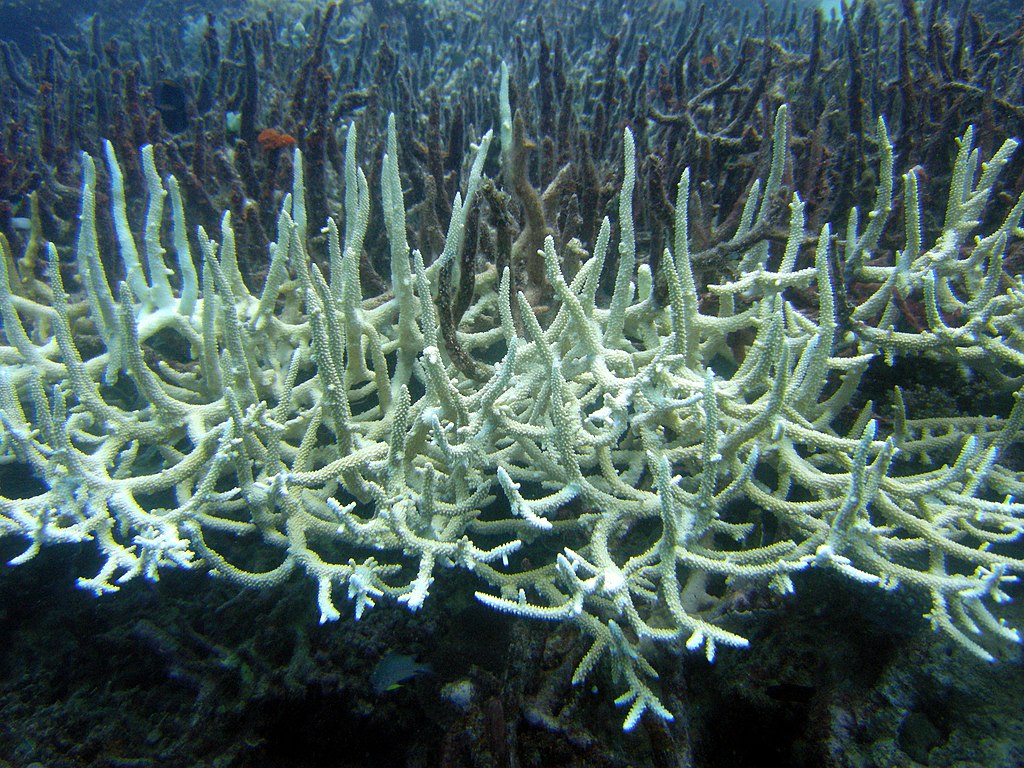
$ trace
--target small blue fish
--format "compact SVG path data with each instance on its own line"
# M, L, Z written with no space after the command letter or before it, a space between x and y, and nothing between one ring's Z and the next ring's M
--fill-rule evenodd
M380 659L370 676L370 681L376 694L378 695L401 688L403 683L421 674L432 672L431 665L417 662L414 656L389 652Z

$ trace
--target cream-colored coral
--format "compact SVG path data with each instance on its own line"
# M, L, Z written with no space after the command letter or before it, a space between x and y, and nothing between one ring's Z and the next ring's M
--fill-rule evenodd
M327 278L308 259L302 164L282 209L264 288L255 296L240 277L229 215L216 238L199 230L200 254L191 254L177 183L157 176L149 149L142 151L150 198L141 255L128 225L116 161L108 150L112 206L126 281L111 291L95 231L96 183L92 159L84 158L82 222L75 258L83 295L70 297L50 245L52 307L21 289L9 252L0 257L0 297L5 343L0 348L0 461L26 468L43 489L0 495L0 534L26 540L22 563L51 542L93 541L105 564L79 584L101 594L138 575L156 579L163 568L199 566L249 587L270 588L297 572L316 585L322 622L338 618L337 589L348 596L356 616L389 598L418 610L453 566L474 572L483 604L520 615L575 624L593 643L574 676L580 683L603 657L618 670L628 729L648 710L668 719L642 649L653 642L690 650L747 645L722 619L729 590L761 584L786 594L798 587L794 574L814 566L888 590L914 590L928 596L932 625L986 660L996 640L1020 641L992 610L1024 566L1005 546L1023 533L1022 474L1002 461L1024 418L1019 396L1010 415L915 420L899 409L890 424L876 417L869 404L852 420L846 416L869 362L877 356L926 355L959 362L1011 390L1020 386L1024 285L1001 270L1006 242L1020 234L1021 201L997 231L970 241L1012 144L981 165L970 134L962 140L943 231L930 249L923 244L912 176L903 183L909 241L892 266L868 266L893 203L892 154L880 122L881 184L863 232L854 212L839 246L861 282L878 286L848 319L837 315L830 228L819 233L812 266L797 267L805 230L802 201L791 195L788 247L778 256L762 241L733 254L744 271L734 279L706 287L717 309L701 311L687 237L688 172L679 183L673 246L662 257L670 303L657 303L651 274L632 237L631 194L619 200L618 278L610 302L597 301L598 280L614 238L606 220L593 252L569 282L550 236L542 251L554 305L541 321L522 295L511 296L509 276L482 271L456 337L485 375L472 379L451 363L433 303L445 264L459 258L466 215L480 186L489 133L478 148L464 196L457 196L444 250L428 265L407 243L393 118L382 180L394 289L387 301L363 301L358 265L369 218L370 190L355 162L355 130L348 131L344 226L327 222L331 272ZM749 192L737 243L763 219L781 187L787 144L785 108L777 116L772 174ZM917 334L894 330L897 294L922 298L929 328ZM104 345L104 353L84 358L74 335L84 317ZM815 313L791 303L791 287L817 293ZM625 133L625 190L634 183L632 140ZM749 337L743 360L734 360L730 338ZM169 194L172 225L161 240L162 205ZM171 243L177 269L167 269L162 241Z

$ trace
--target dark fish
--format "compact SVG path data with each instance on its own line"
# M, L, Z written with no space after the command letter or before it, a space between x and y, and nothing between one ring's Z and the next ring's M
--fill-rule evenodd
M376 694L380 695L386 692L399 689L403 683L421 674L432 672L430 665L417 662L414 656L394 653L389 652L382 657L375 667L369 678Z
M153 91L156 109L160 112L163 123L167 130L173 133L180 133L188 127L187 96L185 89L174 81L165 79L158 82Z

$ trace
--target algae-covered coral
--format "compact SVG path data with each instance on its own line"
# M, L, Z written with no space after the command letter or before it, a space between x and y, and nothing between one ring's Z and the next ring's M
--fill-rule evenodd
M868 3L827 24L820 14L763 14L761 33L732 50L704 36L705 10L655 7L637 17L674 24L680 48L649 89L653 44L638 42L636 25L591 52L605 79L573 85L565 50L580 43L538 21L535 69L520 37L511 62L455 61L456 49L414 39L414 18L404 6L390 9L415 57L444 62L463 99L410 66L385 86L395 55L382 40L372 87L361 90L351 61L332 48L348 20L336 5L308 20L310 39L272 36L274 17L230 27L239 66L184 82L190 128L168 137L160 109L90 154L87 135L49 144L58 112L41 112L39 152L54 168L10 225L3 260L3 458L41 484L1 501L3 532L28 544L14 562L25 563L48 543L94 541L102 561L80 584L99 593L176 567L202 568L251 588L275 589L297 572L315 583L321 621L338 619L345 600L356 617L389 598L418 610L460 569L472 573L480 602L497 610L572 626L587 643L572 678L582 684L605 660L629 730L648 712L671 720L652 660L659 645L677 652L748 644L728 616L737 595L763 589L799 596L802 571L825 569L886 592L919 596L931 625L986 660L1020 638L999 614L1019 570L1020 475L1013 461L1019 427L1021 284L1013 269L1022 211L1013 140L957 123L971 113L970 86L937 128L908 107L917 97L939 109L949 88L907 94L905 81L864 82L861 42L889 23L907 32L916 16ZM898 386L884 406L865 400L878 368L910 360L955 366L986 384L1002 406L938 419L907 408ZM930 65L968 80L978 47L1010 45L965 11L959 54L944 46L938 20ZM351 89L296 87L286 112L283 93L262 96L254 60L290 56L324 87L346 72ZM303 149L253 148L266 122ZM141 71L126 68L125 103L145 117L146 100L132 104ZM424 87L425 137L417 140L416 102L400 98ZM205 58L220 54L216 25L209 19L201 43ZM868 120L864 105L903 104L887 122ZM81 224L68 231L57 212L74 195ZM827 89L839 68L845 76L845 109ZM218 167L209 179L180 163L188 141L197 167ZM357 133L383 158L360 166ZM814 61L831 44L848 50L841 63ZM198 114L204 86L228 98ZM617 76L621 47L638 56L628 75ZM1012 102L994 94L979 109L1012 111ZM220 112L238 102L237 137ZM210 140L233 143L233 153L205 153ZM395 111L382 134L382 105L390 99ZM936 163L908 165L926 147ZM339 117L361 113L342 131Z

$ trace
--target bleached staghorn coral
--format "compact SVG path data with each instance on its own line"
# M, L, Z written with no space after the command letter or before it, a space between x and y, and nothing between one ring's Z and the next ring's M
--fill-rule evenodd
M446 566L472 570L480 580L479 600L500 611L575 624L593 643L574 675L581 683L603 657L613 661L631 729L647 709L667 719L642 649L652 642L706 652L748 642L724 627L716 607L731 584L764 584L784 594L794 590L793 573L816 566L889 590L906 589L929 595L931 624L983 659L992 640L1020 641L990 610L1024 564L1005 547L1023 532L1022 475L1000 462L1024 420L1020 398L1009 415L914 420L899 410L889 431L873 418L869 403L842 433L836 428L872 357L926 354L959 361L1010 387L1020 386L1023 285L1002 272L1002 254L1024 211L1020 200L997 232L969 242L1013 143L982 166L969 134L963 139L942 234L930 250L923 247L913 176L904 181L908 242L892 267L868 266L893 203L892 156L881 122L882 169L876 203L863 230L852 214L843 246L849 274L877 289L845 319L838 313L830 268L831 232L819 233L813 267L796 268L804 231L803 203L792 195L786 252L773 259L765 242L737 253L741 277L710 287L716 314L701 312L687 242L688 173L679 182L673 247L663 257L670 304L656 303L650 269L637 261L632 222L634 143L626 131L615 288L608 304L598 300L598 279L613 238L608 220L579 272L567 280L551 237L542 249L555 305L540 321L522 294L511 297L509 276L481 271L457 336L482 373L472 379L450 362L432 299L447 263L458 262L466 215L477 194L490 136L477 149L464 199L457 196L444 250L429 266L408 248L393 119L381 181L395 290L384 300L363 300L357 268L369 217L368 183L356 165L354 128L348 135L344 229L329 221L330 280L305 257L307 226L299 158L292 195L284 201L264 289L254 296L240 277L228 215L216 244L200 229L197 272L176 181L159 179L149 147L142 150L149 195L142 255L129 230L118 164L108 146L112 209L125 279L114 296L103 271L95 229L96 170L85 156L81 228L74 258L83 294L74 303L64 287L55 247L49 246L51 307L5 247L0 264L2 461L28 468L42 486L0 499L0 534L28 539L20 564L50 543L94 541L105 561L101 570L78 583L99 595L139 575L155 580L163 567L200 567L249 587L271 588L297 571L316 583L322 622L339 617L334 594L343 589L357 616L385 597L419 608ZM751 189L736 241L762 220L781 186L787 147L785 108L777 115L771 175ZM929 329L915 335L893 331L896 295L923 297ZM817 291L817 315L798 309L786 296L793 287ZM98 336L103 352L84 358L78 338ZM750 338L742 361L734 361L730 338ZM164 240L172 246L178 269L165 267ZM171 227L161 231L168 193ZM275 552L276 567L256 568Z

